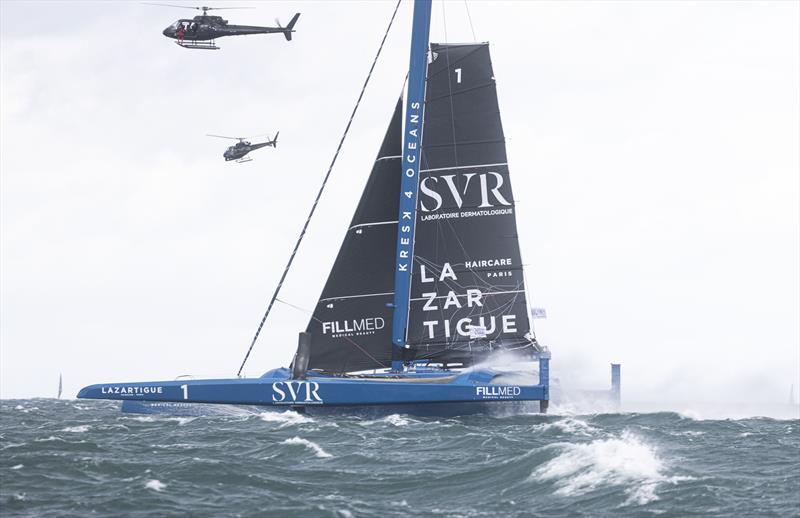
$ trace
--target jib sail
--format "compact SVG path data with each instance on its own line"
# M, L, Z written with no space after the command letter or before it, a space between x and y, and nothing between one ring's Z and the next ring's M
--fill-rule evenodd
M311 350L309 369L341 372L389 367L391 363L391 341L393 286L393 271L400 183L402 132L402 100L397 105L371 173L349 228L307 329L311 336Z

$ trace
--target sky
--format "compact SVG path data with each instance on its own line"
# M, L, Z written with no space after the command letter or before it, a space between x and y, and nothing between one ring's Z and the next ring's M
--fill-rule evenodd
M394 2L236 2L255 9L221 12L231 23L269 25L302 12L292 43L277 35L219 39L220 51L186 51L161 35L163 28L192 11L130 2L0 2L0 398L54 397L60 372L68 397L90 383L170 379L183 374L234 377L329 164L394 7ZM433 2L432 42L490 41L517 209L521 245L532 306L547 308L548 319L536 321L536 336L553 351L553 375L568 387L600 388L609 385L609 362L622 362L624 397L629 400L784 403L800 374L800 2L762 2L478 2L437 2ZM300 308L314 308L380 144L408 67L411 4L404 1L321 203L280 297ZM284 305L276 306L244 372L251 377L289 363L309 313ZM205 134L248 136L281 132L277 149L258 150L248 164L225 163L221 155L228 143Z

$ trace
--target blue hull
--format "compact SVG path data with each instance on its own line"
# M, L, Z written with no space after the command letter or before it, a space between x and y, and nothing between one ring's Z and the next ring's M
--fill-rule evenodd
M79 398L122 400L126 411L196 415L195 404L254 406L260 409L288 409L313 413L339 412L368 414L407 413L418 415L460 415L525 406L525 402L542 401L545 409L549 398L549 358L544 356L539 359L540 373L538 383L530 385L504 383L504 374L488 369L476 369L462 373L441 370L435 371L400 373L388 373L360 376L331 376L309 373L306 379L291 379L289 369L275 369L256 379L215 379L96 384L84 388L78 393Z
M125 413L177 416L229 416L258 413L268 411L298 411L315 416L342 415L353 415L369 418L378 418L393 414L401 414L422 417L454 417L477 414L499 416L541 412L540 402L524 401L481 402L471 403L436 403L401 405L365 405L332 407L328 406L306 407L292 407L288 409L258 406L239 406L197 403L154 402L135 400L122 401L121 411Z

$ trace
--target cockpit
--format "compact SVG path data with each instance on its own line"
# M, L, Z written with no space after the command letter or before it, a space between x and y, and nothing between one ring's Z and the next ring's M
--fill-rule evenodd
M193 20L186 19L182 19L175 22L163 31L163 34L167 36L177 35L189 33L196 31L199 25Z

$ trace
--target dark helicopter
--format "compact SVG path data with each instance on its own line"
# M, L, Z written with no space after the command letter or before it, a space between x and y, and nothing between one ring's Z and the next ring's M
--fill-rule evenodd
M253 144L245 139L248 137L232 137L208 134L207 136L234 140L238 140L238 142L226 150L223 155L226 161L236 160L238 163L250 161L253 159L245 156L253 150L269 146L276 147L279 132L277 132L274 138L265 142Z
M237 25L229 25L228 21L219 16L208 15L207 11L211 10L232 9L246 9L250 7L194 7L155 3L146 3L151 5L186 8L198 10L202 10L203 14L196 16L192 19L180 19L162 31L164 36L176 40L177 44L185 48L213 50L219 49L215 42L216 38L228 36L278 33L282 33L289 42L292 38L293 28L301 13L296 13L287 26L283 28L278 22L278 27L268 27Z

